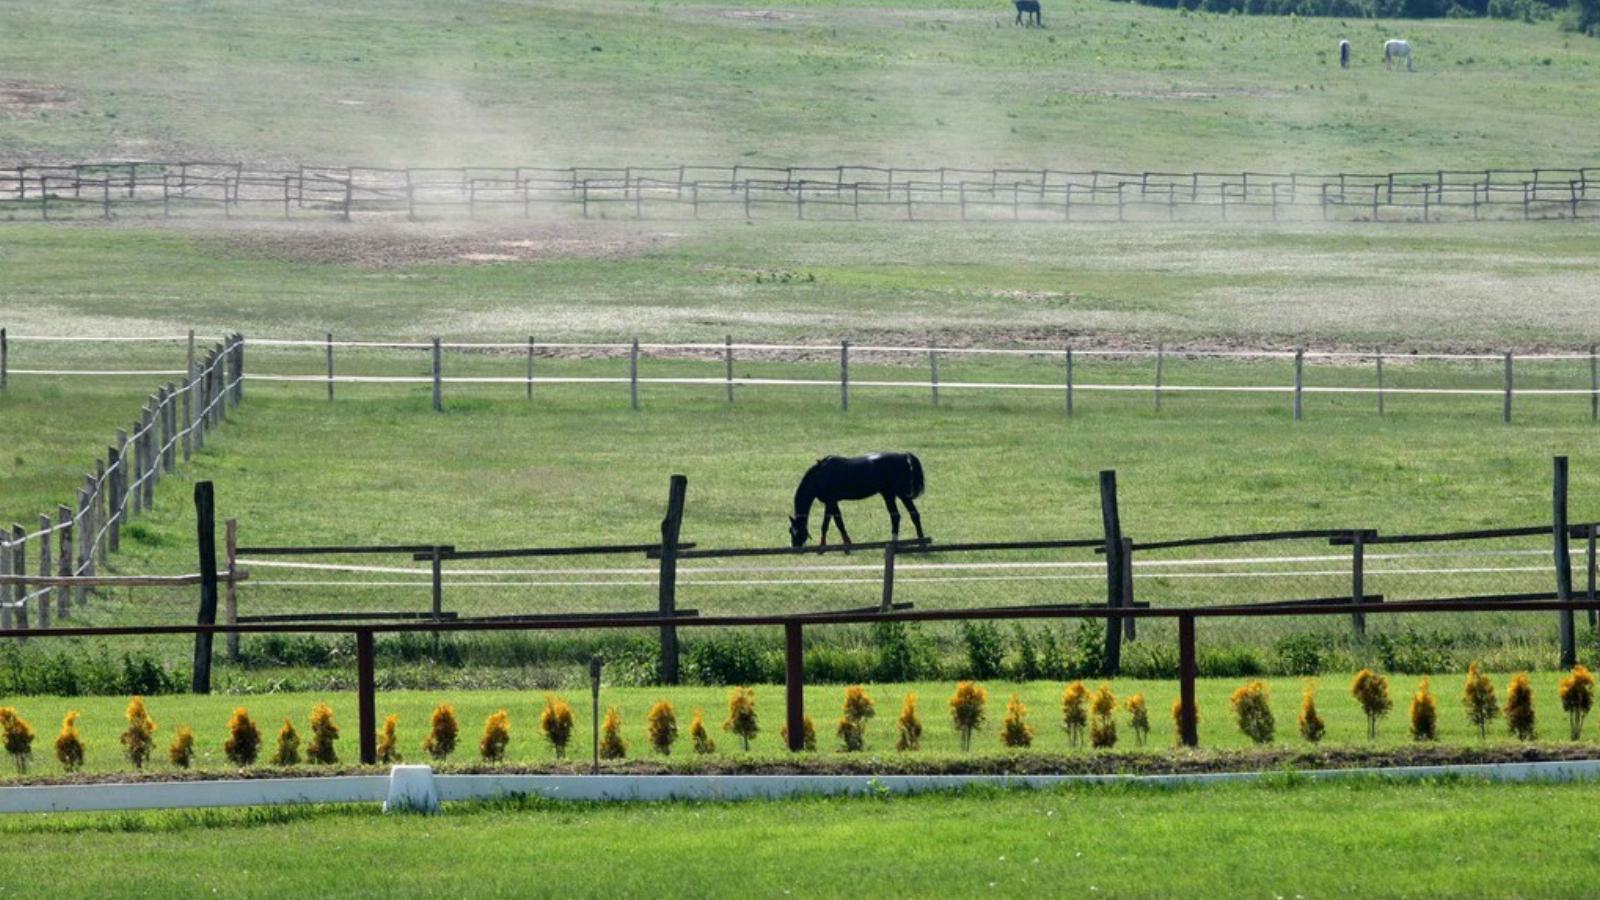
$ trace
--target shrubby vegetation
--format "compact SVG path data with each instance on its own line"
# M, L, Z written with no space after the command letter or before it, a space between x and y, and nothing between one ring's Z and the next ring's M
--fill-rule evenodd
M1361 18L1463 18L1486 17L1532 21L1560 18L1563 29L1595 34L1600 18L1600 0L1574 0L1570 5L1562 0L1547 3L1542 0L1137 0L1143 5L1192 11L1262 15L1286 15Z

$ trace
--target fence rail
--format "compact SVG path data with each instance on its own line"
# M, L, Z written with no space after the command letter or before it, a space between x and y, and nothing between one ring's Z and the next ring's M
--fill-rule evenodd
M1376 173L1218 172L1179 173L946 167L685 165L633 167L498 167L400 168L314 166L263 168L236 163L179 160L0 165L0 215L52 217L140 215L168 217L204 211L285 218L379 216L521 216L556 213L582 217L677 218L753 218L770 213L801 220L1102 221L1209 219L1395 220L1591 218L1600 213L1600 167L1547 167Z

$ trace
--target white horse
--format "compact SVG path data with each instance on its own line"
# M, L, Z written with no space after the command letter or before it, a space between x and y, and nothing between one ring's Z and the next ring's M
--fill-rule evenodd
M1405 62L1407 71L1413 71L1412 56L1412 48L1408 41L1395 39L1386 41L1384 47L1384 54L1386 69L1392 68L1393 64L1403 58Z

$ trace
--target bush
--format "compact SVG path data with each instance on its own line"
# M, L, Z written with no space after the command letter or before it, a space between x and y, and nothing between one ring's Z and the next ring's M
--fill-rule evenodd
M491 714L486 720L483 733L480 739L480 754L485 763L497 763L503 759L510 740L509 716L506 710L502 709Z
M186 725L180 725L176 730L174 740L168 749L169 759L175 766L185 769L190 768L193 759L194 749L194 736L191 729Z
M1001 675L1004 656L1004 642L998 626L992 622L982 621L977 622L963 621L960 628L961 637L966 653L968 674L975 679L991 678Z
M1328 641L1325 636L1312 633L1295 633L1279 638L1274 648L1281 672L1288 675L1309 676L1320 674L1326 665L1328 657Z
M78 710L68 711L64 718L62 726L54 745L56 757L66 772L74 772L81 768L85 754L85 746L79 734L76 723L79 716Z
M421 747L437 762L445 759L455 750L459 729L452 704L440 703L431 714L430 730Z
M540 717L540 726L546 740L553 748L558 759L563 759L570 741L574 725L573 709L565 701L552 693L545 693L545 704Z
M896 749L902 752L919 750L923 727L917 712L917 694L908 692L903 699L902 711L897 722L898 734Z
M1388 684L1386 678L1373 672L1369 669L1363 669L1352 678L1351 693L1361 706L1367 720L1369 740L1376 739L1377 721L1393 707L1388 694Z
M377 736L376 745L377 759L380 764L392 764L401 762L403 758L397 747L397 716L392 714L386 716L381 730Z
M1171 712L1178 742L1182 741L1183 726L1182 722L1183 718L1184 708L1182 698L1180 697L1174 700L1171 708ZM1197 729L1201 719L1198 707L1195 708L1194 715Z
M1264 674L1264 668L1254 650L1246 648L1235 647L1231 648L1220 648L1203 651L1199 654L1198 667L1200 677L1217 678L1253 677Z
M1070 746L1077 747L1081 743L1083 732L1088 723L1087 708L1088 691L1081 681L1074 681L1065 688L1062 697L1063 726L1068 733Z
M1127 699L1125 707L1130 715L1130 726L1135 734L1137 746L1143 746L1147 739L1150 727L1146 701L1142 693L1136 693Z
M124 714L129 726L120 737L126 757L137 769L141 769L154 748L154 733L157 729L156 723L149 716L141 696L133 696Z
M690 727L690 734L695 754L705 754L714 753L716 749L716 744L705 727L703 709L697 708L692 719Z
M678 736L678 730L673 706L669 701L660 700L653 704L647 715L647 727L650 743L655 751L664 755L669 755Z
M1516 737L1522 740L1532 740L1536 738L1535 725L1535 713L1531 683L1525 674L1517 673L1511 680L1507 689L1507 697L1504 713L1509 731Z
M1436 707L1435 700L1429 689L1429 678L1423 675L1416 692L1412 698L1409 712L1411 725L1410 730L1413 739L1419 741L1431 741L1436 739Z
M230 762L241 767L253 765L257 758L261 740L258 728L250 718L245 707L237 707L228 723L229 735L224 744L225 755Z
M1266 684L1260 681L1253 681L1237 689L1229 699L1239 730L1257 744L1266 744L1273 740L1275 732L1275 720L1270 707L1270 690Z
M1031 681L1042 677L1043 664L1039 647L1030 631L1019 623L1014 623L1012 630L1015 660L1009 669L1009 678L1014 681Z
M685 663L686 672L692 680L705 685L735 685L782 680L764 664L762 647L751 635L738 631L730 631L706 637L690 645Z
M970 750L972 734L982 726L985 718L986 689L974 682L964 681L957 684L955 691L949 702L953 724L958 733L963 751Z
M751 740L760 732L755 706L754 693L752 689L737 686L729 693L728 717L722 728L736 735L741 739L743 749L748 753Z
M329 765L336 764L338 760L335 744L339 737L339 727L335 724L333 710L325 704L319 703L312 708L310 715L310 725L312 736L306 747L306 759L311 763Z
M880 683L913 681L938 676L938 650L915 623L882 622L872 625L873 644L875 651L869 679Z
M1479 729L1481 739L1486 738L1488 724L1499 715L1494 686L1487 676L1481 673L1478 662L1474 661L1469 664L1462 699L1470 722Z
M1090 707L1092 715L1092 723L1090 729L1090 743L1092 747L1109 749L1115 746L1117 739L1116 725L1114 717L1116 706L1116 698L1105 682L1090 696Z
M1325 724L1316 710L1315 701L1315 686L1308 684L1304 689L1298 723L1300 733L1303 739L1313 744L1319 743L1325 733Z
M28 722L20 717L14 707L0 707L0 731L6 751L11 757L19 773L25 773L32 756L31 748L35 734Z
M1457 663L1453 649L1456 639L1453 635L1437 632L1422 633L1410 629L1394 634L1379 634L1373 641L1383 668L1390 672L1405 674L1429 674L1451 670Z
M1568 714L1570 735L1571 740L1578 740L1581 736L1583 722L1592 707L1595 693L1596 679L1585 666L1580 664L1574 666L1570 674L1561 681L1558 690L1563 709Z
M802 716L802 750L806 752L815 752L817 748L816 734L814 724L810 716ZM783 725L780 730L781 736L786 746L788 746L789 732L787 725ZM711 749L714 750L714 744Z
M864 728L863 723L847 716L841 716L836 725L836 732L841 741L841 752L858 752L864 749Z
M607 711L602 724L599 754L602 759L622 759L626 757L627 745L622 736L622 722L619 711L614 707L608 707Z
M1012 694L1008 701L1000 735L1002 744L1010 748L1025 748L1031 746L1034 731L1026 722L1027 710L1017 694Z
M275 750L269 760L271 765L281 767L291 766L300 764L302 760L300 747L301 739L291 720L286 717L278 734Z

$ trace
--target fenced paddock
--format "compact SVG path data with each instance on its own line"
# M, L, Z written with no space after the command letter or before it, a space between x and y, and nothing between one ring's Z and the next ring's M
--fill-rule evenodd
M1454 170L1376 173L1144 172L892 167L857 165L775 167L736 165L547 168L509 167L394 168L304 165L281 169L202 161L128 161L0 166L0 216L43 219L196 216L303 218L405 217L410 219L547 217L663 219L728 219L791 218L797 220L1087 222L1164 221L1460 221L1594 218L1600 210L1600 167Z

